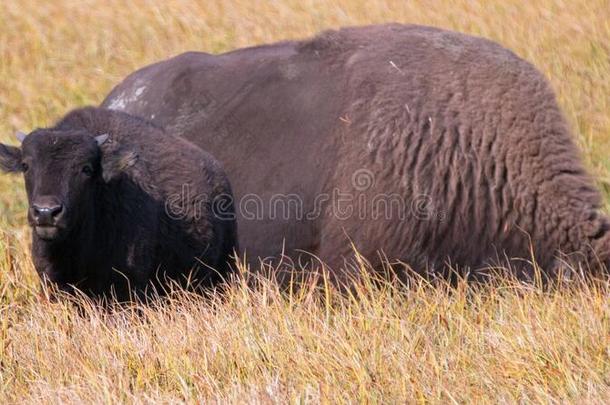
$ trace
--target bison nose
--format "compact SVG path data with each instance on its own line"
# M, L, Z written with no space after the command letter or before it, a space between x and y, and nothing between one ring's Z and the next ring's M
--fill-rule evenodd
M32 215L37 225L42 226L55 226L57 222L63 213L64 209L63 205L59 204L52 204L54 205L46 204L32 204Z

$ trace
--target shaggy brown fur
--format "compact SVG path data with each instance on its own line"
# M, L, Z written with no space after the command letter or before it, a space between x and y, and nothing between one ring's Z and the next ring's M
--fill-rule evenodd
M442 269L448 263L477 269L494 264L509 264L528 274L533 251L537 262L549 272L557 269L562 259L595 265L610 262L610 221L600 210L601 198L582 163L568 127L547 81L534 67L511 52L488 40L428 27L391 24L325 32L313 39L243 49L220 55L189 53L136 71L115 88L102 105L147 118L209 150L223 162L232 181L240 209L240 241L250 258L287 256L293 259L301 258L300 250L310 251L337 268L351 255L352 244L378 266L378 251L392 261L396 260L417 268ZM271 209L254 216L244 210L243 198L255 194L265 209L276 195L297 195L304 213L320 212L318 216L280 218ZM337 191L350 199L352 212L341 213L335 198L319 198ZM393 213L381 207L396 204Z

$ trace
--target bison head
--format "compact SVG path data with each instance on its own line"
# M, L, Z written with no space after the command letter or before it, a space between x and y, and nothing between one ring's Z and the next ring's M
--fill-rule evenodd
M126 166L115 167L120 159L103 159L102 145L108 138L107 134L95 136L84 130L58 130L39 129L26 136L19 132L17 136L22 143L21 148L0 144L0 169L9 172L23 172L29 205L28 221L37 236L41 239L50 242L62 240L81 224L91 219L102 186L113 179Z

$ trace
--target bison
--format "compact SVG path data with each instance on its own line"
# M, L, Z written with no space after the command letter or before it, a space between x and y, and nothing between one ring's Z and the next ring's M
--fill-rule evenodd
M23 172L29 204L28 219L32 229L32 255L36 270L43 280L52 282L65 291L72 292L77 289L93 297L114 297L120 301L150 296L149 292L163 295L171 282L196 288L215 285L231 272L230 257L236 246L236 226L230 186L221 166L212 156L184 139L176 137L139 118L120 112L91 107L72 111L51 128L38 129L27 135L20 134L21 148L0 144L0 168L8 172Z
M354 247L377 268L386 261L434 272L452 266L471 269L475 273L490 266L508 265L524 276L531 274L533 259L550 274L564 263L610 264L610 220L600 209L603 198L585 168L550 84L534 66L490 40L424 26L389 24L327 31L311 39L245 48L219 55L191 52L142 68L116 86L101 105L140 116L210 151L223 163L235 189L241 245L249 258L301 259L306 251L325 261L333 269L349 267Z

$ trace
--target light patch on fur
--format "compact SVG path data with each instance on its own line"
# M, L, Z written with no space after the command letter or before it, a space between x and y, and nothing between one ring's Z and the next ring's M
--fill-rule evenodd
M127 264L130 268L135 266L136 261L136 257L135 248L136 244L131 244L128 248L127 260Z
M359 52L355 52L347 59L346 63L346 67L351 68L351 67L359 62L366 60L366 52L357 51Z
M124 110L126 106L126 103L124 97L124 93L120 93L122 94L116 98L112 100L108 107L109 109L114 110Z
M124 91L110 102L108 108L112 110L123 111L127 109L128 104L136 103L140 97L145 91L147 87L145 86L141 86L136 88L133 92L129 91L129 92Z
M137 162L138 158L138 157L137 153L133 152L129 152L124 155L121 156L117 163L117 169L121 171L123 171L133 166Z
M103 173L102 175L105 182L109 182L119 174L134 166L138 159L138 154L132 151L125 153L118 153L115 155L110 156L102 163L103 169Z
M374 140L374 136L371 136L368 142L367 143L367 148L369 152L373 152L376 148L376 146Z

